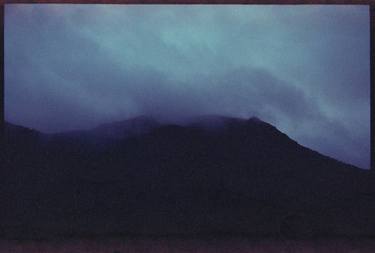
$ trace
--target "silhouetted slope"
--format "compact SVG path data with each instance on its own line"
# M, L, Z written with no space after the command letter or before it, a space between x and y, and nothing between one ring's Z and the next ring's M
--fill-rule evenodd
M80 235L86 233L148 234L245 234L250 236L341 235L375 235L375 218L374 177L368 172L322 155L300 145L271 125L256 118L248 120L213 116L204 116L193 120L184 126L174 125L161 125L148 118L140 118L103 126L83 133L85 138L71 138L71 134L46 136L31 130L13 131L13 125L5 125L9 132L5 154L7 158L7 178L2 180L4 215L0 226L4 235L29 236L40 234L45 236L51 233ZM98 140L98 135L91 132L99 133L106 141L101 140L102 145L99 149L93 140ZM29 146L35 145L33 149L24 149L23 140L27 140Z
M146 133L155 128L159 126L159 122L154 119L150 117L142 116L137 117L126 120L113 123L100 125L92 131L98 136L103 136L113 138L123 138L128 137L133 135L137 135Z
M42 134L41 133L35 130L24 127L6 122L5 121L4 128L4 135L9 145L14 144L16 144L20 142L23 142L24 146L29 143L33 144L38 141L38 137Z
M141 116L130 118L130 119L100 125L92 129L86 130L80 130L64 132L52 134L50 136L53 140L57 140L61 142L66 142L68 141L86 143L92 145L101 145L104 143L108 144L114 140L119 139L127 138L133 136L143 134L151 131L151 130L160 126L160 123L151 117Z

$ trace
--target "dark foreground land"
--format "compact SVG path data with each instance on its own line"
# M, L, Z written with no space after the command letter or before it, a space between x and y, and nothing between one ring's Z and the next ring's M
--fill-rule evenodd
M105 125L90 130L48 135L29 129L7 123L5 127L5 144L2 155L3 168L0 172L0 237L10 239L41 239L68 236L75 238L88 235L105 236L153 235L158 236L171 234L184 236L195 235L243 235L254 238L281 238L302 239L339 237L350 238L375 238L375 174L327 157L300 145L271 125L256 118L240 119L211 116L198 118L187 125L163 125L150 118L142 117ZM146 245L154 243L156 252L162 247L159 241L147 241ZM203 247L202 252L209 246L194 241L195 247ZM248 247L259 247L245 243L240 246L243 251ZM124 247L135 247L139 244L124 245L119 242ZM272 240L271 245L281 243ZM311 247L307 240L304 245ZM182 240L177 245L185 245ZM11 243L8 247L16 247Z
M127 240L114 239L110 240L75 240L44 242L46 241L28 241L24 242L12 241L0 241L0 252L25 253L131 253L129 252L145 253L229 253L233 252L238 253L335 253L372 253L375 251L375 241L369 240L306 240L302 241L290 240L253 240L239 239L203 240L181 239L139 239Z

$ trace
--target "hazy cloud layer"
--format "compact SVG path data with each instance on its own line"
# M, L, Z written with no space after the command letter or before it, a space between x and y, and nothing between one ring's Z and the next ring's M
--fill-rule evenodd
M144 114L151 115L167 120L179 120L199 114L218 114L246 117L256 116L271 123L300 143L328 155L364 168L369 168L370 152L370 110L369 19L367 6L202 6L198 5L184 6L150 5L146 6L122 5L35 5L7 4L5 8L5 112L6 120L47 132L51 132L93 127L98 124Z

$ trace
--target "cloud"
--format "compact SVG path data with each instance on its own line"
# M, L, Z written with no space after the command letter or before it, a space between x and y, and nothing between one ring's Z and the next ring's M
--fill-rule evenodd
M194 115L214 113L242 117L257 116L271 123L302 144L342 160L365 168L369 168L370 104L369 26L368 7L364 6L224 6L98 5L34 5L13 4L5 6L5 116L7 120L47 132L93 127L98 124L144 114L153 115L166 120L178 121Z

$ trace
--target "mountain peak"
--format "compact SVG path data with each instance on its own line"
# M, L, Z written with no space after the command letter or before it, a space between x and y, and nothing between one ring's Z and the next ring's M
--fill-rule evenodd
M239 118L234 117L219 115L211 114L209 114L205 115L201 115L194 117L187 121L189 126L208 128L221 128L229 124L230 123L236 123L243 122L246 120Z
M98 135L116 138L121 138L136 134L140 134L145 133L156 127L159 127L160 123L152 117L142 115L139 116L120 121L117 121L112 123L108 123L100 125L92 130Z
M249 121L258 122L265 122L263 121L257 117L256 116L252 116L254 117L249 118Z

